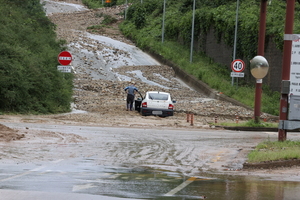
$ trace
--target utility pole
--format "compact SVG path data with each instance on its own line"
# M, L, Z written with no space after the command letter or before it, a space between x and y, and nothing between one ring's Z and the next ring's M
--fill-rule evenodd
M239 8L239 0L237 0L236 9L236 15L235 28L234 41L234 45L233 60L237 59L236 58L236 54L237 38L238 24Z
M192 63L193 55L193 51L194 37L194 31L195 17L195 0L193 2L193 10L192 25L192 29L191 38L191 42L190 57L190 63Z
M260 24L259 28L258 45L258 50L257 55L264 56L265 39L266 23L267 2L267 0L261 0L260 15ZM254 119L256 123L258 123L260 119L261 111L261 105L262 85L262 79L256 79L255 99L254 114Z
M166 4L166 0L164 0L163 9L163 16L162 31L162 44L164 41L164 34L165 20L165 16Z
M237 0L236 13L235 29L234 40L234 45L233 58L233 62L236 58L236 54L237 38L238 23L239 9L239 0ZM232 87L234 84L234 77L232 77Z
M125 13L125 21L127 17L127 16L128 2L127 0L126 0L126 4Z
M282 82L291 80L290 79L290 75L291 55L292 43L293 39L292 39L294 20L295 4L295 0L286 0L286 14L285 29L284 40L283 55L282 76ZM282 121L287 120L288 112L288 94L284 93L281 92L280 105L280 111L279 120ZM278 141L285 141L287 137L287 134L285 129L279 129L278 132Z

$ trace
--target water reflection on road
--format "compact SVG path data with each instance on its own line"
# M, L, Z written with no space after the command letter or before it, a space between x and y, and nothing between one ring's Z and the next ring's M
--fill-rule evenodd
M29 191L34 191L88 194L115 197L134 199L176 200L203 199L246 200L261 199L291 200L298 199L299 195L300 184L296 182L268 181L252 177L222 176L209 175L193 177L188 177L176 172L163 171L144 167L133 168L121 167L96 166L93 159L89 158L81 161L77 160L75 165L68 162L59 160L47 166L40 166L31 170L27 169L34 166L27 165L23 165L24 169L20 171L20 167L12 166L9 167L1 165L0 194L2 189ZM11 176L16 172L18 175Z
M51 134L43 135L34 135L42 138L33 137L9 143L0 144L0 195L2 190L56 192L78 194L100 195L133 199L154 199L158 200L179 199L202 199L206 197L210 199L234 199L238 200L267 199L285 200L296 199L300 196L300 182L282 181L273 181L245 174L238 175L234 171L222 174L213 172L213 168L225 166L234 169L243 161L244 155L240 155L241 149L247 149L266 139L272 140L277 138L275 134L251 132L218 131L214 130L152 129L97 127L24 123L3 123L12 128L22 128L26 127L30 130L52 131ZM270 177L275 176L271 172Z
M300 183L294 182L268 181L251 177L243 177L219 176L217 177L213 175L200 177L194 177L193 181L185 186L186 181L191 179L191 177L186 177L179 173L169 172L143 168L133 169L115 169L108 170L105 174L106 178L102 179L95 179L95 189L90 189L90 193L97 195L97 194L121 197L125 198L152 199L160 200L177 199L212 199L237 200L272 199L281 200L287 199L289 200L298 199L299 195ZM172 192L175 188L180 188L173 193ZM76 191L80 193L84 191ZM172 193L171 195L167 194Z

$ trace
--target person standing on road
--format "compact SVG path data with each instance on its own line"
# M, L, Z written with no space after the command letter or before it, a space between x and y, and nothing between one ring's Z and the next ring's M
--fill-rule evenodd
M124 89L127 93L127 101L126 99L127 103L127 109L125 110L129 111L128 110L132 111L133 109L133 104L135 96L135 91L139 92L138 91L138 89L134 86L135 84L136 83L132 81L130 86L125 87Z

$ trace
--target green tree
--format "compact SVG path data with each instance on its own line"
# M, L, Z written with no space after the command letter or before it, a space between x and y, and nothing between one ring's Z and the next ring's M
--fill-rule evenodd
M42 6L39 0L11 0L8 2L5 0L0 0L0 111L27 112L48 113L65 112L70 110L70 104L72 97L72 74L63 74L57 71L57 55L63 49L62 45L64 41L56 41L55 25L46 17Z

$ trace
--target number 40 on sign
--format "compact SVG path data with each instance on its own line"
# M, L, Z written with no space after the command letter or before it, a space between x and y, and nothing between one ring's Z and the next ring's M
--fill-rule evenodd
M244 73L240 73L243 71L244 71L245 67L245 64L243 60L237 59L235 60L231 63L231 70L232 68L233 72L231 72L231 77L244 77Z
M240 72L244 71L245 67L245 64L243 60L237 59L235 60L231 63L231 69L235 72Z

